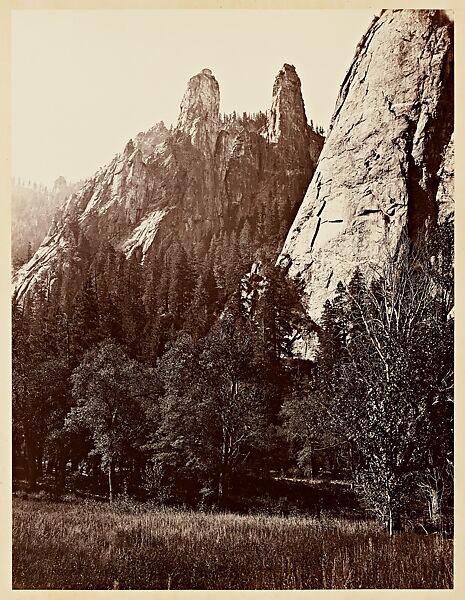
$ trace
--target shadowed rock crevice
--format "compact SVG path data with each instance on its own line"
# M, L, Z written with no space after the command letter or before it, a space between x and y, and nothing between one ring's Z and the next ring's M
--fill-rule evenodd
M437 194L440 181L439 170L454 130L454 49L453 26L446 14L442 11L438 11L432 21L440 27L447 27L450 44L443 61L440 77L442 85L434 115L430 114L425 133L425 142L423 164L417 165L410 152L408 156L408 166L407 185L409 201L408 206L408 231L410 239L415 240L419 234L428 226L435 226L438 220L439 207L437 201Z

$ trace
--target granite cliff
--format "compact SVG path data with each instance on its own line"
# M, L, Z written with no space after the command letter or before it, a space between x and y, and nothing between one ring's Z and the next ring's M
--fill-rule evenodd
M387 10L374 20L358 46L355 56L341 87L327 138L311 183L288 235L278 261L293 278L301 282L309 315L318 322L325 300L332 298L339 281L348 282L357 265L368 275L383 262L387 248L395 252L404 231L412 240L427 227L453 218L453 25L444 12L433 10Z

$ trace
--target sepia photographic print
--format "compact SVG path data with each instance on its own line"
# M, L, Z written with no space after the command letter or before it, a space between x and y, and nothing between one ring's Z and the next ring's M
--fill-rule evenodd
M282 6L140 9L67 8L13 9L10 14L11 58L11 361L12 590L433 590L454 589L454 10L438 8L288 9Z

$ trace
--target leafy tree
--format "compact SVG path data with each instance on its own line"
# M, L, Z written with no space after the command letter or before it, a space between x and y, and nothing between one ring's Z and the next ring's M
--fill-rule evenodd
M12 315L12 343L12 386L13 432L16 449L20 448L24 449L26 472L30 488L34 488L41 473L43 456L47 438L53 431L56 424L55 416L63 411L67 401L68 391L68 377L69 373L66 360L60 357L59 326L54 322L50 310L52 305L41 293L33 302L28 300L20 304L13 302ZM16 452L18 459L21 452Z
M368 284L358 269L347 285L339 284L334 300L326 303L321 324L318 363L307 383L301 377L290 397L284 403L281 414L288 437L296 446L300 465L312 464L314 452L327 447L344 450L352 464L356 489L369 509L384 521L391 534L400 528L401 514L412 501L419 489L427 501L431 520L441 522L441 507L451 486L452 441L453 329L450 306L452 280L444 266L452 264L446 253L446 245L440 243L441 253L437 259L429 259L431 248L425 241L423 247L403 245L395 256L387 255L384 268L374 272L372 282Z
M208 447L210 439L203 437L204 428L208 424L207 417L202 410L204 400L198 383L201 378L199 371L199 347L195 345L191 337L184 334L178 337L164 353L157 365L157 372L163 386L163 393L160 399L159 410L152 410L147 414L154 426L148 445L151 451L152 469L160 473L159 484L171 490L172 495L188 500L198 488L198 483L204 479L210 468Z
M254 355L254 341L251 335L226 317L223 323L207 338L204 350L201 356L209 392L209 399L216 431L218 471L218 499L220 503L227 494L230 477L238 465L244 461L253 448L261 448L264 441L265 427L265 409L266 401L263 388L260 384L260 366Z
M395 257L387 257L386 266L368 286L359 275L345 289L346 330L343 350L336 358L331 374L333 385L329 393L329 412L336 416L341 434L345 427L347 440L355 443L361 455L357 476L357 486L367 505L385 521L390 534L399 528L401 511L411 498L416 477L428 467L431 448L437 459L446 452L432 441L432 431L441 423L444 428L439 436L443 439L442 446L449 447L451 424L447 417L438 422L437 410L447 414L451 399L453 326L444 313L428 260L415 248L408 255L405 248Z
M338 419L330 411L328 414L327 388L319 377L320 373L313 373L307 376L299 376L291 392L282 404L280 415L286 437L293 447L298 467L312 479L318 475L318 463L317 458L323 454L337 456L343 453L352 468L352 448L346 437L345 432L341 435Z
M204 340L195 344L190 336L181 336L163 356L159 363L158 370L165 387L160 426L153 437L154 460L162 463L166 468L189 484L196 478L203 483L205 493L214 493L219 504L225 502L228 495L231 476L246 465L253 454L263 448L266 441L266 422L265 412L266 400L259 378L258 366L254 360L253 338L226 317Z
M122 348L113 342L104 342L86 354L81 363L72 374L73 396L77 404L70 412L66 420L66 427L71 431L77 427L84 426L91 432L95 450L102 458L103 469L107 470L110 502L113 499L116 467L121 464L128 439L137 438L137 430L141 427L143 411L142 404L152 402L157 398L158 382L154 370L128 357Z

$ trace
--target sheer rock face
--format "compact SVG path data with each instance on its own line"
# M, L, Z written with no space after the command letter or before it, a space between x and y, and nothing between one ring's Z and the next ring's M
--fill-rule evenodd
M272 105L268 115L267 136L268 141L275 144L281 144L286 143L290 147L285 157L291 168L303 168L303 162L310 160L312 164L317 162L321 149L321 137L313 132L307 123L307 119L301 91L301 83L293 65L285 64L276 77L273 89Z
M271 200L278 201L280 211L292 213L299 206L312 175L324 140L308 126L300 90L300 82L293 67L285 65L277 77L273 90L273 107L267 114L219 117L219 85L208 68L191 78L183 98L177 126L170 131L160 123L129 141L124 150L83 185L80 190L69 198L61 218L52 228L33 258L18 272L14 280L15 293L19 299L41 282L50 280L60 270L75 269L75 279L79 280L79 261L76 250L79 238L86 237L91 254L106 240L129 257L137 251L143 260L162 246L167 253L174 238L179 238L188 251L206 244L219 232L236 232L248 219L251 223L258 213L266 211Z
M277 75L273 88L273 94L268 131L268 139L272 142L277 143L281 136L290 137L294 135L301 135L306 129L307 121L301 91L301 84L294 67L286 63Z
M436 198L438 210L438 222L443 223L454 220L454 142L452 136L450 141L446 148L444 155L438 174L439 184Z
M177 126L179 130L185 132L190 138L192 145L208 155L213 154L219 127L219 112L220 94L218 82L209 69L203 69L201 72L191 78L181 103L180 113Z
M451 189L453 152L451 138L453 126L453 25L442 11L388 10L375 19L359 44L352 64L342 84L329 132L313 178L278 260L279 264L287 268L290 276L303 282L309 315L318 321L325 301L333 296L338 282L349 280L357 265L369 275L371 267L381 265L387 248L396 249L404 230L413 238L428 222L435 222L453 209Z

